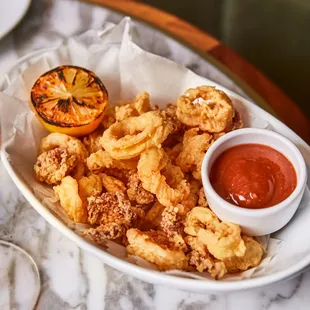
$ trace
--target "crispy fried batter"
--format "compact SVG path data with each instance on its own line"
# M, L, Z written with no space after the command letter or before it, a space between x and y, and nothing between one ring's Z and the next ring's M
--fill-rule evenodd
M72 175L75 179L79 179L83 176L85 171L84 162L88 155L88 152L83 144L79 139L69 136L65 134L57 133L51 133L42 139L39 151L40 154L46 151L52 150L56 148L66 149L70 155L74 155L78 158L77 163L73 171L72 170Z
M190 247L192 251L189 254L189 264L196 267L196 269L200 272L207 270L213 278L218 279L222 278L227 272L226 266L225 266L224 262L220 261L215 258L208 252L207 248L204 244L199 241L197 237L188 236L184 238L186 242Z
M161 205L157 200L147 212L143 220L142 228L145 230L155 229L159 228L162 218L162 214L165 208L163 205Z
M104 130L108 128L116 122L115 113L115 107L113 106L111 107L109 107L105 114L103 119L101 123L101 128L102 126Z
M189 89L182 95L178 98L177 105L177 116L181 122L191 127L198 127L202 130L212 133L216 133L224 131L226 127L230 124L234 115L234 110L231 99L222 91L218 90L214 87L210 86L201 86L194 89Z
M143 188L141 180L138 178L138 174L134 174L129 177L129 181L127 185L127 194L130 200L131 201L135 201L139 204L142 205L146 205L152 203L154 200L154 195Z
M241 230L238 225L227 222L220 222L214 213L210 209L201 207L195 207L187 214L185 224L185 233L193 236L197 236L199 241L206 245L209 252L216 258L220 260L236 256L240 257L244 255L246 248L243 240L241 237Z
M189 182L190 188L190 192L188 196L183 200L182 199L181 203L184 209L184 215L185 215L196 206L197 206L197 204L199 196L199 190L201 186L201 182L197 180L193 179L190 179Z
M171 148L167 147L164 148L165 151L169 157L172 163L175 164L176 159L182 151L183 145L181 141L180 143L178 143L172 147Z
M101 174L100 174L102 182L103 185L107 192L112 192L110 193L117 192L124 192L126 189L126 187L123 182L116 178L103 173Z
M79 194L78 184L77 181L70 176L66 176L66 177L62 179L61 184L53 187L55 194L56 198L60 199L60 204L69 218L78 223L87 223L87 210Z
M59 147L51 150L45 151L38 156L36 163L34 166L35 175L37 180L41 182L44 182L48 184L58 184L66 175L70 174L77 164L78 158L75 154L70 154L67 149L63 149Z
M113 240L124 237L126 234L127 227L119 223L112 222L110 223L106 223L105 225L101 225L95 228L91 228L85 231L84 234L90 236L95 242L100 244L101 243L106 240Z
M207 133L203 133L199 134L199 128L193 128L185 132L183 140L183 147L181 152L176 160L176 164L181 168L183 172L192 172L194 178L201 180L201 167L204 156L206 152L211 145L212 141L212 135Z
M176 177L171 180L167 180L161 171L169 165L171 169L175 170L175 166L169 163L169 160L167 155L163 149L152 148L141 154L140 159L138 163L138 176L142 182L143 188L147 190L156 195L159 202L165 206L170 206L176 204L188 196L189 192L189 187L185 179L181 179L181 175L182 171L178 170ZM169 185L168 181L173 182Z
M136 117L132 117L116 123L109 127L104 133L100 140L103 147L113 159L130 159L138 156L143 152L153 147L161 147L162 142L167 138L172 129L172 124L164 119L161 115L159 111L151 111Z
M86 148L90 154L93 153L94 153L102 149L102 147L99 141L103 133L103 129L101 127L90 134L88 135L83 138L83 143Z
M107 152L103 150L100 150L95 153L92 153L86 160L86 162L88 169L94 173L99 173L103 172L107 169L114 169L135 170L137 167L138 159L134 158L126 160L116 160L111 157Z
M161 270L177 269L186 270L188 267L188 259L184 252L182 247L173 239L166 236L166 234L160 231L156 231L142 232L140 230L132 228L127 231L127 236L129 244L127 247L127 252L132 255L137 255L150 262L156 264L160 271Z
M239 114L236 110L235 115L232 120L229 124L225 129L223 132L218 133L214 133L213 136L213 140L215 141L219 138L226 134L228 132L242 128L243 128L243 122L241 118L240 113Z
M96 197L92 196L88 198L88 204L87 208L88 212L88 220L90 224L95 225L100 225L95 229L100 232L95 234L94 229L88 231L88 230L84 233L93 236L98 239L100 237L105 237L108 233L99 233L102 232L106 232L113 223L118 225L115 229L115 235L113 235L113 239L120 237L120 232L126 232L126 230L132 227L137 227L140 221L144 216L144 212L141 208L132 207L129 200L125 197L124 193L120 192L113 193L103 193L100 197ZM121 230L120 226L125 227Z
M102 192L102 184L100 176L92 174L87 177L85 176L81 178L78 182L79 192L79 194L83 201L85 200L85 204L86 203L86 199L90 196L99 196Z
M165 119L170 121L173 125L173 128L171 134L174 134L183 130L184 130L185 126L177 117L177 113L176 115L177 109L177 105L173 103L169 103L165 109L161 110L161 114Z
M203 207L208 207L208 203L206 199L203 187L201 187L201 190L200 188L199 193L198 206Z
M131 102L128 102L127 104L115 107L115 116L117 121L121 121L134 116L138 116L144 113L151 111L150 98L149 94L147 92L143 92L143 93L138 94L135 99Z
M183 225L182 221L184 212L184 208L181 204L177 204L179 205L166 207L163 211L161 215L160 228L169 236L173 235L176 233L181 234L183 231L184 226Z
M262 245L249 236L243 235L242 238L245 244L246 248L246 250L244 256L240 257L235 256L230 258L224 259L224 262L229 273L232 273L246 270L250 268L258 266L262 259L264 252Z

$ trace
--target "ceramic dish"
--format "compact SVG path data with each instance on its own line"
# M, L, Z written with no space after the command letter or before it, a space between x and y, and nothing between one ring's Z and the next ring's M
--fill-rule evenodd
M307 180L306 166L303 158L297 147L287 139L281 135L272 131L264 129L248 128L244 128L239 130L231 132L223 136L214 143L209 149L204 158L202 166L202 179L206 196L210 207L222 221L228 221L240 225L244 233L251 236L258 236L267 235L279 230L289 222L295 213L303 196ZM234 146L248 143L256 143L266 145L275 149L282 153L288 158L295 168L297 179L297 186L290 196L278 204L269 208L259 209L250 209L240 208L227 202L217 194L210 183L209 176L212 164L221 153Z
M2 38L12 30L22 19L25 15L30 5L31 1L32 0L17 0L13 1L0 1L0 39Z
M259 273L255 277L239 280L200 280L175 276L138 266L123 259L117 257L81 237L68 227L47 208L42 204L29 185L27 178L22 176L26 170L31 171L31 166L27 167L22 171L17 167L27 159L14 156L9 157L10 149L5 149L5 142L0 155L5 167L12 179L28 201L49 223L74 242L81 248L90 252L101 258L103 262L125 273L150 283L167 285L187 291L215 293L248 289L267 285L293 276L305 269L310 263L310 244L307 239L310 232L310 212L309 197L305 194L303 198L303 208L299 208L294 217L286 227L273 236L278 239L283 240L281 251L270 263L267 271L263 275ZM85 48L79 56L88 57L91 62L87 69L94 70L97 74L98 62L89 55L90 51L95 52L99 60L108 56L112 63L117 58L114 53L130 53L131 57L125 57L122 69L126 69L129 61L132 76L142 75L141 83L150 83L145 78L145 70L154 70L152 77L157 77L149 88L144 85L137 85L137 80L131 80L130 77L122 76L122 82L125 86L121 93L127 90L136 92L136 88L149 91L152 96L158 89L162 90L171 87L170 80L161 79L160 76L165 76L165 69L169 75L172 71L188 75L179 83L183 83L180 89L206 84L213 85L225 91L231 98L240 112L248 117L252 116L252 121L246 120L247 125L257 125L253 119L253 115L258 116L270 130L279 132L293 142L300 150L307 164L310 165L310 148L305 142L286 126L278 120L254 104L213 82L200 77L174 63L143 51L135 44L131 42L121 42L127 35L122 35L118 45L115 38L110 33L105 38L104 44L111 44L100 48ZM54 49L39 51L22 58L7 74L6 81L0 89L9 88L13 80L21 76L22 72L43 56L55 63L61 63L64 57L71 53L66 53L65 45L58 51ZM164 93L166 97L162 98L161 93L154 95L155 104L162 102L168 102L174 98L175 93ZM84 42L89 45L91 40L85 36L72 44L72 51ZM92 32L91 37L97 44L100 40L101 35ZM179 75L175 74L171 83L176 83ZM104 79L104 75L98 73L99 77ZM21 127L20 137L21 139L23 130ZM125 22L124 29L129 27ZM76 59L71 62L77 64ZM122 33L118 28L117 33ZM143 61L143 66L138 64ZM86 66L83 62L80 66ZM113 41L112 51L110 48ZM178 90L178 94L182 93Z

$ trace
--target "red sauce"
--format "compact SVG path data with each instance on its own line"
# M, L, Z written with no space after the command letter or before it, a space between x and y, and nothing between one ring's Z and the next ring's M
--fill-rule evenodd
M223 198L229 202L240 207L253 209L266 208L270 207L279 203L286 199L294 190L297 184L297 178L295 170L291 162L282 154L276 150L268 146L260 144L241 144L228 149L217 158L211 168L210 177L211 184L217 193Z

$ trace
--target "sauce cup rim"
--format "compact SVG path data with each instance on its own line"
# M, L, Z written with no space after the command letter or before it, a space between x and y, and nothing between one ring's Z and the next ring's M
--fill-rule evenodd
M297 196L305 189L307 180L307 171L305 161L300 151L290 140L278 133L267 129L249 128L242 128L228 133L216 140L211 146L206 153L203 160L201 169L202 181L204 190L215 198L221 205L221 207L232 213L233 213L245 216L254 217L269 215L280 211L285 208L294 201ZM256 142L254 136L257 134L268 135L281 141L281 143L292 149L296 155L300 168L300 172L297 179L297 184L294 190L286 199L279 203L270 207L266 208L257 209L243 208L230 203L224 199L216 192L211 184L208 173L207 172L210 158L218 147L225 142L237 136L244 135L253 135L253 144L257 143L266 145L275 149L272 145ZM297 175L296 165L294 165L290 158L284 154L292 164ZM237 143L234 145L239 145L244 143Z

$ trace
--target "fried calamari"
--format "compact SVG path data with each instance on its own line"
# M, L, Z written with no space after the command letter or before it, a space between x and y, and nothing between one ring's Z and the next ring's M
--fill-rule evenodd
M222 91L218 90L212 86L200 86L200 87L188 89L185 93L178 98L177 105L177 116L180 121L190 127L199 127L202 131L206 131L210 133L216 133L224 131L226 127L228 127L232 121L235 112L230 98Z
M48 184L58 184L63 178L71 173L77 164L79 158L74 154L70 154L67 149L63 149L59 147L46 151L45 151L38 156L36 163L34 166L35 175L37 180L41 182L44 182Z
M128 254L133 255L137 255L150 262L156 264L159 270L163 270L176 269L187 270L188 266L188 258L184 252L184 244L180 245L173 237L169 238L164 232L158 231L153 231L143 232L138 229L131 228L127 232L127 237L129 245L126 247Z
M212 143L212 135L205 133L199 133L199 128L193 128L185 132L183 140L183 145L182 150L176 159L176 164L181 168L184 173L192 172L194 178L201 180L201 167L204 156L206 152Z
M89 197L87 206L88 216L88 222L92 225L98 225L97 227L85 231L85 235L89 235L95 240L106 239L107 233L114 223L114 231L109 233L109 239L115 239L125 235L127 229L138 226L140 221L145 215L142 209L131 206L130 202L122 192L115 192L113 193L105 193L98 197L94 196Z
M100 140L102 146L113 159L130 159L139 155L144 151L154 147L161 147L161 144L167 137L172 130L172 124L168 122L161 116L159 111L151 111L138 116L129 118L111 125L103 134Z
M195 207L187 214L184 231L191 236L197 236L199 241L203 243L214 257L221 260L237 256L237 257L241 257L245 254L246 248L243 240L241 237L241 230L238 225L227 222L220 222L214 213L210 209L201 207Z
M188 196L189 192L189 187L186 180L183 178L183 174L180 168L171 164L167 155L161 147L161 149L153 148L142 153L138 165L138 175L142 183L143 188L156 195L156 197L162 205L167 206L175 205ZM168 177L167 179L162 172L163 168L173 169L175 175L172 174L165 170Z
M66 177L62 179L60 184L54 187L55 196L60 200L60 204L69 218L75 222L80 223L87 223L87 211L86 207L81 198L79 192L78 182L70 176L66 176Z
M58 133L51 133L46 137L42 139L39 151L40 154L58 148L67 150L68 154L73 155L77 157L77 162L73 172L72 170L72 176L77 179L81 178L84 174L85 170L84 162L88 155L88 151L80 140L76 138L64 134Z
M222 92L210 86L202 86L187 91L177 100L177 104L168 104L164 110L151 106L149 93L140 93L135 99L122 102L118 105L108 109L98 129L80 140L57 132L42 139L39 156L34 167L36 178L41 182L54 185L54 193L66 215L75 222L88 224L92 227L85 230L83 234L99 244L105 244L108 239L126 246L128 254L139 256L157 266L159 270L178 269L188 271L208 272L214 279L221 279L225 274L246 270L259 264L264 253L261 245L251 237L241 235L240 226L226 222L221 222L209 208L201 182L201 168L203 157L213 142L226 133L242 127L242 120L239 113L233 108L231 100Z

